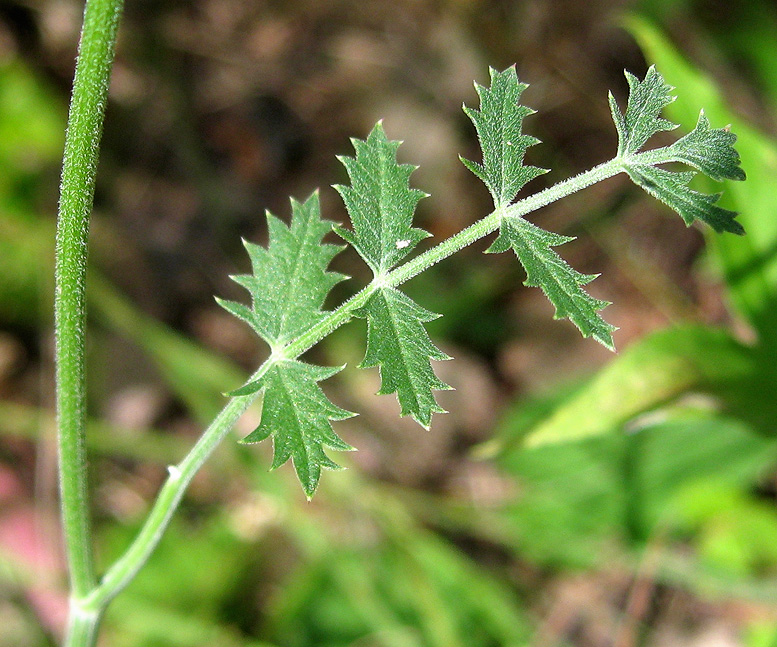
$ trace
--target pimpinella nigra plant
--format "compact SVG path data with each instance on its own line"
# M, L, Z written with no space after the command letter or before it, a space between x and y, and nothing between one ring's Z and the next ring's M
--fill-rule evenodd
M613 349L613 327L598 314L608 303L593 298L582 288L596 277L579 273L567 265L554 249L572 239L541 229L524 218L530 212L618 173L626 172L634 182L676 210L688 225L699 219L721 232L743 233L732 212L715 205L719 196L699 193L688 187L695 172L664 169L666 163L681 163L715 179L745 179L734 145L736 137L725 129L712 129L702 113L693 131L668 146L643 151L652 134L676 127L659 116L671 99L671 89L652 67L642 81L627 73L630 91L625 113L609 98L620 143L614 159L526 198L514 200L522 187L545 170L523 164L525 152L539 140L522 133L523 119L533 112L518 102L527 85L519 83L514 67L498 72L492 69L490 87L477 86L480 109L464 108L478 132L483 161L461 161L484 182L494 200L493 212L441 243L408 260L418 244L430 234L411 225L416 206L425 193L408 185L414 166L396 163L397 142L389 140L379 122L364 141L354 140L355 156L341 158L351 181L349 186L337 186L351 218L351 229L335 225L334 230L356 250L374 273L369 284L336 309L325 312L323 304L333 286L346 278L327 269L340 247L322 241L334 224L322 219L317 192L303 202L292 201L289 225L268 214L269 242L266 248L246 242L252 273L233 278L251 294L251 306L232 301L219 301L227 310L250 325L270 347L270 355L242 388L238 388L186 457L168 468L169 475L136 539L98 581L94 567L86 487L84 342L86 246L101 126L122 0L88 0L66 138L57 239L56 329L57 333L57 403L63 524L71 588L69 621L65 645L83 647L95 644L100 619L109 602L132 580L154 550L195 474L256 397L264 394L260 425L243 442L274 441L273 469L292 459L307 498L313 497L323 468L339 468L325 451L353 449L336 435L331 423L355 415L331 403L318 384L343 368L317 366L298 360L301 355L354 316L366 319L368 327L364 368L379 367L382 383L379 394L396 393L403 413L429 428L434 412L442 412L433 391L450 388L435 375L431 361L450 359L429 340L424 324L437 317L397 289L401 284L480 238L499 231L488 253L513 250L526 272L526 285L540 287L556 307L556 317L570 319L584 334Z
M268 213L269 243L266 249L246 242L253 273L232 278L251 293L252 307L233 301L218 301L230 312L248 323L269 346L272 352L256 377L231 395L246 396L263 390L264 406L260 426L243 440L248 443L274 439L273 469L291 459L308 498L314 494L322 468L338 469L323 449L351 450L335 433L330 422L356 415L331 404L317 384L343 368L326 368L299 362L298 356L354 316L367 319L367 347L361 368L380 367L382 384L378 394L397 393L402 415L409 415L428 429L434 412L442 412L433 391L451 388L436 377L430 361L451 359L431 342L423 324L437 317L397 289L399 285L453 253L498 229L499 235L487 251L492 254L512 249L526 271L526 285L540 287L556 308L555 318L569 318L581 332L613 350L613 327L598 314L609 303L593 298L582 288L596 277L576 272L553 249L573 239L532 225L524 216L539 207L620 172L626 172L636 184L674 209L688 225L699 219L720 232L744 233L733 213L716 205L719 196L696 192L687 186L696 172L668 170L660 165L679 161L716 180L746 178L733 145L737 137L726 129L713 129L702 112L695 129L669 146L642 151L653 134L678 127L659 115L672 98L672 89L652 66L642 81L627 72L630 93L624 114L610 94L610 104L619 139L618 153L613 160L515 203L520 188L546 170L524 164L525 153L538 139L522 133L523 119L534 112L518 102L527 85L519 82L514 66L500 72L491 69L491 87L476 86L480 99L480 109L463 108L477 129L483 162L461 160L485 184L494 200L493 213L406 263L400 264L429 233L412 226L414 209L425 193L409 187L409 178L415 167L395 161L399 142L388 140L379 122L365 140L353 140L355 156L341 158L352 184L335 187L345 202L353 229L322 221L317 193L303 203L292 201L292 218L289 227ZM331 288L346 277L326 271L338 248L321 240L332 228L357 251L373 273L373 280L355 296L332 312L322 312L322 305Z

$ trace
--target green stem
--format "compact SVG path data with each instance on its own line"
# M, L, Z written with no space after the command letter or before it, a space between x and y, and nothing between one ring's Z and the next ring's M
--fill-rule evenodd
M459 250L497 229L503 217L518 217L623 171L620 161L612 160L509 206L498 209L479 221L381 278L375 280L282 350L281 356L289 359L296 358L353 317L355 311L364 306L373 292L383 286L397 286ZM98 613L127 585L149 558L162 536L190 481L216 447L230 431L237 420L259 394L234 396L203 434L199 441L184 460L176 466L168 468L169 476L162 488L143 527L124 555L110 568L99 585L83 602L82 609ZM254 374L248 382L256 382L279 357L271 356Z
M96 585L92 550L87 483L85 442L86 400L85 360L85 282L89 221L92 206L100 139L122 0L87 0L75 75L64 151L56 241L55 314L56 351L56 377L60 487L65 546L73 603L68 633L68 645L88 645L94 642L94 631L85 629L92 621L84 623L77 612L78 601Z
M65 647L84 647L94 645L96 642L100 619L100 614L92 612L84 612L80 605L80 601L72 599L71 602L67 631L64 642Z
M498 208L490 214L382 277L376 279L285 348L284 355L290 358L298 357L349 320L357 309L364 306L373 292L381 286L395 287L405 282L439 262L498 229L503 217L521 217L553 202L624 171L621 160L613 159L508 206Z
M126 552L107 571L100 584L83 602L83 608L91 611L100 612L132 580L140 568L144 565L159 542L192 479L225 436L230 432L237 420L252 403L257 395L233 397L203 433L199 440L186 457L177 465L168 467L168 477L159 494L141 530ZM253 374L252 379L257 380L269 369L270 363L266 362Z
M507 206L498 208L492 213L394 270L388 276L386 282L392 286L401 284L439 262L498 229L503 217L521 217L580 190L620 173L623 169L619 160L614 159L604 163Z

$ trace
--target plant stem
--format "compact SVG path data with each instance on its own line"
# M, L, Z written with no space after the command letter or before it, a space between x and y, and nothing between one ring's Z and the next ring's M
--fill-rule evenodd
M619 160L613 159L507 206L498 208L492 213L394 270L389 274L387 282L393 286L401 284L439 262L498 229L503 217L521 217L551 203L620 173L623 169Z
M96 641L101 613L84 612L77 603L72 603L68 623L67 631L64 642L65 647L83 647L94 645Z
M159 494L142 528L126 552L109 568L98 587L84 600L83 608L93 611L99 612L132 580L140 568L144 565L159 542L182 498L189 483L221 441L230 432L238 418L243 414L257 396L253 395L233 397L203 433L199 440L186 457L177 465L168 467L169 475ZM252 375L252 380L257 380L270 368L270 362L266 362Z
M397 286L440 261L497 229L502 217L518 217L614 175L624 170L619 160L612 160L507 207L501 208L381 278L375 280L282 350L282 356L289 359L296 358L353 317L355 311L366 304L370 296L381 286ZM176 466L168 467L169 476L162 488L143 527L126 552L110 568L100 583L83 602L82 609L99 614L106 606L132 579L149 558L162 536L190 481L216 447L230 431L237 420L257 397L258 393L233 397L218 416L205 431L191 452ZM248 383L257 381L279 357L272 357L263 363L250 379Z
M91 542L85 445L86 397L85 360L85 339L86 315L85 282L89 221L92 206L100 139L122 0L88 0L86 4L69 114L63 160L56 242L55 313L58 444L61 502L65 545L72 599L68 644L87 645L94 642L94 631L82 631L77 601L88 593L96 584Z
M598 182L618 174L624 170L621 160L613 159L508 206L498 208L490 214L418 256L371 283L286 347L284 356L295 359L349 320L357 309L364 306L373 292L381 286L395 287L405 282L439 262L498 229L503 217L520 217Z

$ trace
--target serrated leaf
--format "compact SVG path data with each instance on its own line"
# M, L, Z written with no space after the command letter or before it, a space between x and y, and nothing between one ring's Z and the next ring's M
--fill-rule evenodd
M588 275L578 272L569 266L552 248L573 240L573 238L546 231L522 218L505 216L502 220L499 236L486 252L491 253L500 253L512 248L527 273L526 286L540 287L556 309L555 318L567 318L576 325L585 338L591 336L609 349L614 350L612 333L616 328L602 319L597 312L610 304L606 301L594 299L580 287L595 279L597 275Z
M621 113L612 94L609 95L610 107L619 137L618 156L636 153L647 141L650 137L659 132L676 129L677 125L659 116L663 109L676 99L672 94L673 88L665 82L654 66L650 66L643 81L628 72L624 72L630 88L625 115Z
M777 245L777 230L774 226L774 219L763 215L777 213L777 193L774 189L774 180L777 176L777 138L767 130L755 128L724 100L725 91L720 81L703 72L685 58L656 25L632 15L625 24L650 58L658 62L660 67L675 86L686 89L671 107L672 115L678 122L697 118L701 105L712 123L732 125L732 130L738 134L737 147L747 171L748 182L729 185L724 196L725 206L741 212L739 220L747 232L747 237L722 236L717 238L712 249L728 287L728 301L756 330L760 338L771 340L777 327L777 308L772 307L777 298L777 256L771 252ZM730 100L736 103L739 97L731 93Z
M652 65L642 82L627 72L630 91L626 113L622 115L610 93L610 104L619 139L619 155L626 171L637 185L675 210L688 225L697 220L705 222L718 232L744 233L743 227L735 219L737 213L716 206L721 194L705 194L691 190L688 186L696 172L671 171L661 168L657 165L669 162L682 162L717 180L729 179L745 180L745 172L741 169L739 155L733 146L737 137L726 129L712 129L702 110L694 130L669 146L646 153L637 153L649 137L662 130L672 130L677 126L659 117L661 111L675 99L671 94L672 89ZM660 157L645 157L657 153L663 153Z
M217 300L227 311L250 324L261 338L274 347L288 343L322 319L327 314L320 309L331 288L344 279L343 275L327 271L328 264L342 248L335 245L322 243L323 236L331 230L331 223L320 218L319 193L315 192L303 203L291 199L292 218L289 226L268 212L269 243L266 248L248 242L244 243L251 260L253 274L233 276L233 280L251 292L252 308L233 301Z
M712 129L708 120L703 111L699 115L696 127L692 131L670 146L668 150L674 153L677 159L695 168L715 180L730 179L740 181L747 179L745 173L740 166L740 157L734 146L738 136L726 129Z
M396 158L397 150L401 142L388 140L380 122L373 129L366 140L351 139L357 155L353 157L343 156L339 158L347 170L351 182L351 186L335 185L345 204L353 227L352 231L339 226L335 227L336 232L354 247L376 275L385 274L401 260L410 253L420 240L429 236L428 232L411 226L417 204L426 194L419 190L409 188L409 176L418 167L407 164L398 164Z
M626 168L633 181L647 192L660 200L676 211L688 226L696 220L701 220L718 232L726 231L740 235L745 233L741 224L735 220L737 213L720 207L715 204L720 199L720 193L710 195L697 192L689 188L688 184L695 175L695 172L675 172L652 166L633 165Z
M446 390L451 388L436 377L429 359L446 360L451 358L433 345L423 325L439 316L421 307L404 294L393 288L379 288L358 314L367 318L368 328L366 355L360 366L366 368L379 366L382 380L378 394L388 394L396 392L401 408L401 415L410 415L426 429L430 426L432 414L446 412L436 403L432 390Z
M493 198L495 207L503 207L510 203L525 184L547 170L524 165L524 156L529 147L538 143L538 139L521 133L522 120L536 111L519 104L521 94L529 86L518 81L515 67L511 66L502 72L490 68L491 84L489 88L475 84L476 90L480 98L480 110L464 106L463 110L473 122L477 132L483 156L482 164L461 158L462 163L485 183Z
M330 420L343 420L356 415L331 403L317 384L340 371L342 367L329 368L311 365L295 360L285 360L274 364L258 382L258 387L264 390L264 401L261 420L258 428L241 441L245 443L255 443L269 438L273 439L274 456L271 469L278 468L291 458L300 481L307 497L312 498L318 484L322 468L337 470L342 469L325 454L324 447L340 451L349 451L354 449L338 437L331 427Z

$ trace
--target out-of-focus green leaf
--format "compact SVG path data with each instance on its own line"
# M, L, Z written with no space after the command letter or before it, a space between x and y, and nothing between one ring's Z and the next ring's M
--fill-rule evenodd
M675 505L677 525L689 535L699 551L699 556L709 567L725 574L740 577L755 577L777 574L777 511L769 502L756 500L740 488L714 481L700 481L680 494Z
M118 610L115 614L109 611L104 629L107 643L115 647L135 647L140 644L146 647L190 647L194 645L218 645L218 647L276 647L269 642L253 640L244 636L233 626L194 614L189 610L171 609L136 598L128 601L121 597L116 605Z
M760 370L754 351L733 339L726 331L699 325L689 325L657 332L635 343L594 377L560 408L534 428L525 441L528 446L578 439L609 432L639 415L657 408L691 392L718 393L733 410L748 414L748 387L756 387L751 382ZM758 390L752 392L751 398L761 399L764 385L759 385ZM765 408L771 410L775 407L765 402L759 410L749 412L755 416Z
M203 618L218 611L220 601L230 594L249 555L247 546L231 531L223 516L215 516L200 524L191 524L183 520L173 523L148 564L148 568L144 569L127 589L127 596L174 609L186 610L198 604ZM112 524L101 528L98 540L104 563L108 563L125 550L128 540L132 539L137 529L129 526Z
M589 377L566 384L555 384L549 392L519 400L507 409L506 413L495 427L491 438L473 449L472 456L477 459L488 460L522 444L528 434L540 425L556 411L564 406L582 389L594 378Z
M284 519L284 526L303 561L276 589L268 605L267 637L288 647L335 647L361 643L392 647L489 647L493 645L524 647L530 632L521 601L511 586L504 582L498 569L491 573L462 553L455 545L439 537L411 517L390 488L378 487L360 477L357 471L348 471L329 488L319 503L332 506L326 514L331 523L313 521L309 514L291 514Z
M4 322L25 326L33 325L43 318L50 307L42 302L47 292L45 274L47 267L53 272L53 227L51 222L36 219L33 207L28 204L11 204L3 198L0 188L0 316Z
M745 633L744 643L745 647L775 647L777 644L777 624L765 620L755 622L749 627Z
M440 590L438 600L442 601L442 608L438 608L435 614L426 614L429 627L450 625L458 638L458 644L471 646L473 635L490 636L500 645L517 647L524 644L528 638L527 621L521 610L521 603L510 588L487 571L468 559L451 545L430 533L422 531L415 533L409 542L398 539L397 543L407 559L408 573L424 573L423 579L408 577L408 584L415 589L414 593L419 607L429 607L427 589L430 584ZM450 640L441 641L435 643L445 647L455 644Z
M246 636L223 615L226 604L241 594L239 587L245 585L244 573L254 558L249 545L231 532L223 516L217 515L195 524L178 520L172 524L150 561L124 593L116 600L107 613L105 631L108 644L118 647L141 645L148 647L187 647L193 645L211 644L226 647L272 647L268 644ZM119 525L101 528L99 540L103 553L113 555L122 551L137 529Z
M774 63L777 59L777 40L774 36L777 31L777 7L769 0L736 3L735 23L727 21L717 21L716 30L718 34L717 44L727 51L729 60L744 61L754 70L763 90L773 109L777 109L777 67ZM777 645L777 638L773 644Z
M64 109L38 76L19 60L0 63L0 314L5 322L21 325L31 325L40 318L41 298L45 291L45 272L47 267L53 268L53 230L54 195L50 188L60 161L64 137ZM51 208L50 219L42 217L46 208Z
M647 426L634 433L609 434L566 443L530 448L514 447L498 458L499 465L518 483L519 495L505 506L501 514L509 525L514 546L522 554L543 563L565 566L587 566L599 559L603 547L617 538L641 542L660 525L668 524L675 514L677 497L696 482L712 482L728 487L745 487L775 462L777 451L774 441L755 435L744 424L703 412L679 412L663 422Z
M777 66L773 65L777 58L777 5L771 0L753 0L731 3L725 8L725 19L721 20L718 12L698 11L702 6L695 0L643 0L637 4L641 14L660 24L675 23L680 16L694 16L693 39L699 43L704 42L704 51L715 51L716 60L720 63L728 62L738 74L742 74L746 82L753 81L758 94L769 103L773 109L777 109Z
M650 60L656 63L669 83L683 89L677 100L666 108L671 118L682 123L693 122L702 107L712 123L731 124L731 130L737 134L737 149L748 178L746 182L727 183L720 204L740 213L739 220L748 234L743 237L726 236L710 238L711 244L718 252L734 304L740 313L752 323L766 341L772 337L777 323L777 192L774 187L777 170L777 143L774 138L756 129L729 107L712 80L690 64L658 28L644 19L632 16L626 24L637 39Z
M65 110L42 81L28 67L18 60L12 60L7 63L0 64L0 168L3 184L10 178L18 179L25 174L36 173L60 159L64 140Z
M670 412L665 420L627 435L626 441L630 455L624 466L627 487L631 492L630 504L636 511L634 521L643 536L647 536L649 529L663 523L675 526L678 518L678 502L690 488L702 483L721 488L744 490L773 466L777 457L777 442L754 434L747 425L712 412L680 410Z

